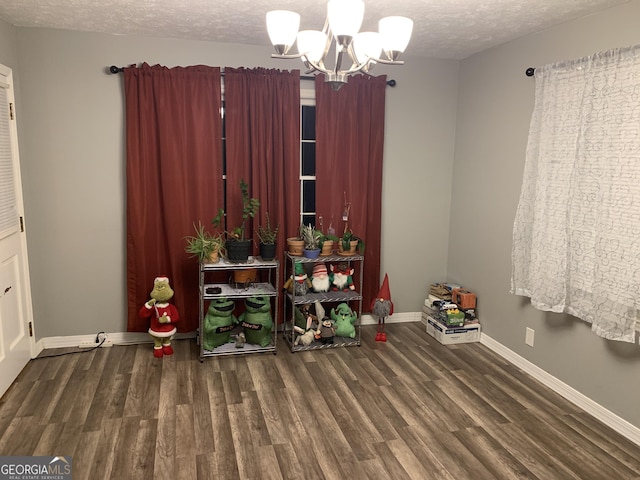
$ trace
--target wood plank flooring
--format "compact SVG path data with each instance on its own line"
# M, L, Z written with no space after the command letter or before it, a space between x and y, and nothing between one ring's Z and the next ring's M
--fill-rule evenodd
M0 455L72 455L74 479L412 479L486 480L505 479L640 479L640 447L627 440L478 343L444 347L427 335L421 323L388 325L388 343L375 344L375 326L362 327L363 346L291 353L279 337L278 353L208 358L200 364L195 340L174 341L175 355L155 360L150 345L121 346L31 361L0 401Z

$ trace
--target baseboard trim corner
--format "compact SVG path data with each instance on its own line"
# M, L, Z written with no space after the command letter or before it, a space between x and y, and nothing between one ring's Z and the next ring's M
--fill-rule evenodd
M480 343L521 369L552 390L559 394L634 443L640 446L640 429L568 385L498 342L486 334L482 332Z

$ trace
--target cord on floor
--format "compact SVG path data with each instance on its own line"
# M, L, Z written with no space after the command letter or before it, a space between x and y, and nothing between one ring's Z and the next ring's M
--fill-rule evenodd
M103 331L96 334L96 345L88 349L84 349L49 355L35 357L34 360L40 359L47 358L57 357L72 354L85 353L90 352L96 349L101 347L107 339L106 333ZM103 335L102 339L100 341L100 335Z

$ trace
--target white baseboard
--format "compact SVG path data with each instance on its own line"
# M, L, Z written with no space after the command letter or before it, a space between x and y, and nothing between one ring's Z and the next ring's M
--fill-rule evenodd
M87 335L59 336L41 338L36 344L36 355L44 349L75 347L82 344L90 342L95 342L96 334L89 334ZM107 333L107 339L114 345L127 345L147 343L152 343L152 339L147 333L141 332L115 332L111 333ZM408 312L406 313L397 313L392 315L386 319L385 323L398 323L419 321L421 317L421 312ZM361 318L361 325L376 325L378 321L377 318L365 313ZM188 333L179 333L174 336L176 340L195 338L196 332L190 332Z
M389 316L385 321L386 324L395 323L415 322L420 321L421 317L421 312L405 312L401 313L396 313ZM379 319L369 314L363 314L361 317L361 325L377 325Z
M555 392L559 394L634 443L640 446L640 429L610 411L532 363L496 341L482 332L480 343L484 345L545 385Z
M77 347L82 344L90 342L95 342L96 334L91 334L87 335L62 336L50 337L41 338L37 343L39 351L46 349L72 347ZM127 345L148 343L152 343L152 339L147 333L141 332L116 332L112 333L107 333L107 340L114 345ZM177 339L186 339L195 338L195 332L179 333L172 338Z

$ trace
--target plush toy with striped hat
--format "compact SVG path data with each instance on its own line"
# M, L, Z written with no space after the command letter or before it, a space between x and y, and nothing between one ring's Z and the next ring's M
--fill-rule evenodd
M319 293L324 292L328 292L331 286L330 279L327 269L326 265L323 263L318 263L314 265L312 273L312 287L314 291Z

